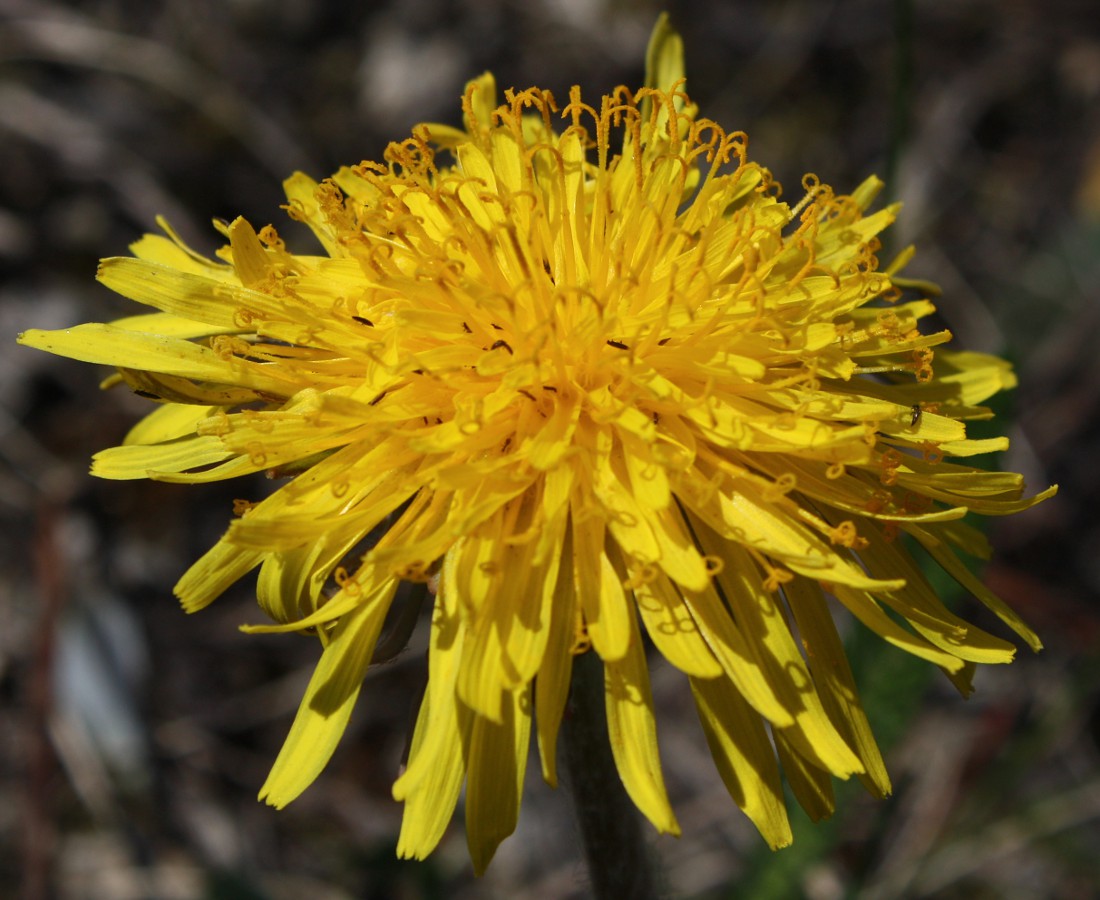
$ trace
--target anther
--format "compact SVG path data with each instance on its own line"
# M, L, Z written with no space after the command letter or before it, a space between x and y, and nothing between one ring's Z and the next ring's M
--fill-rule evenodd
M938 444L931 441L924 441L921 446L922 457L925 461L933 464L937 464L943 460L943 453Z
M707 555L702 558L706 568L707 574L713 577L721 573L724 567L724 558L712 555Z

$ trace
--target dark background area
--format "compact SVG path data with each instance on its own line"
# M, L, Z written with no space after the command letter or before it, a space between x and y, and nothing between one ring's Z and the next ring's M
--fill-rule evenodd
M314 252L307 236L284 226L280 181L297 168L317 177L380 152L420 120L456 122L465 80L490 67L502 87L538 84L564 97L575 82L592 98L620 83L640 85L647 34L663 5L645 0L419 0L350 4L301 0L90 0L82 3L0 0L0 644L0 896L83 898L560 898L588 896L566 791L551 791L531 767L518 832L502 846L485 879L472 879L460 816L426 864L393 858L401 807L389 798L418 697L422 643L369 674L353 724L327 772L299 801L278 813L254 801L319 653L316 642L291 636L243 636L235 626L261 619L245 582L198 616L185 617L169 594L173 581L226 527L234 497L257 497L263 481L193 487L96 481L85 475L90 454L117 441L149 405L126 392L99 393L95 368L14 346L19 330L107 320L138 310L93 282L97 258L120 254L162 214L200 250L216 247L211 217L276 223L292 245ZM905 206L893 246L919 245L909 274L943 284L941 315L963 346L1004 354L1016 364L1022 386L997 404L1013 446L996 464L1026 474L1033 491L1059 482L1058 498L988 529L997 551L984 576L1043 636L1045 651L978 674L976 695L964 703L935 671L849 626L850 656L895 783L895 796L879 803L844 785L835 819L815 827L795 811L795 847L771 854L721 788L678 674L655 660L653 677L666 778L685 837L652 837L672 897L782 897L1078 898L1099 893L1100 747L1100 463L1100 10L1085 0L834 0L669 3L686 43L690 93L710 118L750 134L750 154L792 190L808 170L843 191L877 171ZM968 597L952 596L955 609L1002 633Z

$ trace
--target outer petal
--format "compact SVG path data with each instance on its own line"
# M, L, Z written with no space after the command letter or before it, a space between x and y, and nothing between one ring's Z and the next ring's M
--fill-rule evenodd
M515 691L507 691L502 706L503 714L501 723L495 723L480 715L464 710L459 712L471 717L467 755L468 774L466 804L467 839L475 874L480 875L484 872L501 841L513 832L517 823L522 792L531 727L531 692L529 687Z
M857 773L868 790L882 798L891 792L891 786L884 762L867 720L843 646L820 588L806 579L796 578L783 587L798 628L818 692L832 722L861 760L866 773Z
M245 386L279 395L287 392L289 381L270 370L263 371L238 359L234 365L219 357L214 351L188 341L154 334L137 333L111 325L93 323L55 331L32 330L20 335L20 342L53 353L88 362L124 367L212 382Z
M728 602L734 619L740 623L763 673L794 722L789 725L775 727L775 734L783 733L801 754L818 766L842 778L861 771L862 765L826 714L811 677L774 595L763 587L756 566L746 553L738 549L729 553L725 567L716 576Z
M669 803L663 780L658 751L653 703L645 657L636 621L630 616L631 635L626 654L621 660L605 661L605 695L609 736L616 765L628 794L638 808L659 831L679 835L680 829Z
M631 616L620 576L616 571L605 549L604 522L598 515L579 513L574 509L571 519L573 547L574 588L595 649L605 661L620 659L628 652L631 632Z
M310 785L328 762L347 725L397 583L396 578L384 583L356 609L338 622L311 680L287 739L260 793L260 799L281 809Z
M572 665L572 649L576 611L576 598L572 567L567 564L559 567L557 583L550 612L547 643L543 664L536 679L535 692L538 744L543 776L548 784L557 787L556 753L557 739L569 691ZM572 538L570 529L566 528L561 554L564 560L572 560Z
M449 556L445 561L433 620L429 652L429 678L412 739L407 767L393 785L393 798L406 803L397 850L399 857L423 859L433 850L444 833L459 797L466 770L466 761L462 749L465 743L459 720L456 684L465 636L465 629L459 616L454 563Z
M159 406L130 429L123 441L124 445L139 444L154 444L194 434L198 425L217 411L220 407L199 405L167 403Z
M207 606L230 586L262 562L264 554L259 550L235 546L223 538L192 565L176 584L173 590L186 612L194 612Z
M724 670L710 649L676 586L660 571L654 577L634 589L634 598L647 632L662 655L682 672L702 678L714 678L724 674Z
M1019 615L987 588L966 566L945 543L930 530L910 526L907 530L915 536L941 567L953 577L962 587L966 588L1037 652L1042 648L1042 643L1033 630L1027 626Z
M785 776L799 804L814 822L830 817L835 809L835 798L829 774L811 763L796 749L784 733L776 731L773 734Z
M705 679L691 678L691 685L700 719L717 768L732 798L753 822L773 850L789 845L793 839L786 811L777 760L761 718L745 701L741 694L727 678Z
M905 587L883 595L883 602L911 623L914 629L935 646L968 661L991 664L1011 662L1017 650L1013 645L988 633L956 616L942 603L915 564L910 553L895 542L887 541L877 527L863 528L861 533L870 545L860 553L868 565L877 570L898 573L907 579Z
M93 457L92 474L102 478L124 480L150 477L151 473L179 472L223 462L234 455L218 437L192 435L157 444L129 444L100 451Z

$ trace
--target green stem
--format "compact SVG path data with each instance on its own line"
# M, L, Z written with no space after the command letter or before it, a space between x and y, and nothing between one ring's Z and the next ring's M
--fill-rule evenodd
M602 662L593 650L574 658L569 701L563 726L564 756L577 819L594 896L600 900L654 900L658 897L656 872L645 842L638 813L620 781L611 750L607 728Z

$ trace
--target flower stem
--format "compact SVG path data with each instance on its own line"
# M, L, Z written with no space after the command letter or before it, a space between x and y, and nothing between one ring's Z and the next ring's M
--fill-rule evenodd
M599 900L655 900L658 896L656 871L646 845L637 811L622 785L610 747L605 710L603 667L597 653L589 651L574 658L568 710L563 726L565 759L574 806L594 895Z

